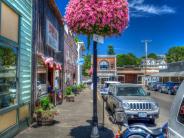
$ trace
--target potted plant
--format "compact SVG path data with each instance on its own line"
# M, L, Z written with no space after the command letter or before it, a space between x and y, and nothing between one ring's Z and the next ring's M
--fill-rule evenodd
M38 125L52 125L54 122L54 116L58 114L57 113L54 109L54 106L50 101L49 97L45 97L41 99L39 103L38 107L36 107L35 116L36 114L36 120Z
M65 93L65 97L66 101L70 102L74 102L74 94L72 92L72 86L68 86L67 88L66 86L64 93L65 91L64 95Z

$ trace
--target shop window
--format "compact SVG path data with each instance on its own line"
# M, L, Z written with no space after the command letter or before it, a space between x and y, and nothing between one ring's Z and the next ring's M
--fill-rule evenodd
M13 41L17 43L18 43L18 34L19 18L18 14L15 12L5 4L2 1L0 4L1 4L1 8L0 6L1 11L1 15L0 19L1 17L0 28L0 35Z
M16 104L17 102L17 91L16 74L17 70L16 66L17 62L16 63L17 55L17 50L14 48L0 46L0 109L8 107Z
M100 63L100 70L108 70L109 68L109 63L107 61L103 61L101 62Z

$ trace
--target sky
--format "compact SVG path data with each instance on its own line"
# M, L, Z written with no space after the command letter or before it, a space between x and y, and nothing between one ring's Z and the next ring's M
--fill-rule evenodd
M109 37L105 38L104 43L102 44L98 44L98 54L107 54L107 49L108 45L113 45L115 50L115 54L121 54L132 53L139 57L144 56L145 54L144 45L141 41L146 39L151 41L148 46L148 53L164 54L167 53L168 49L175 46L184 46L184 0L128 0L129 4L129 14L130 18L128 28L122 32L120 36ZM55 0L63 16L65 15L65 9L69 1L70 0ZM86 43L87 37L80 35L78 38Z

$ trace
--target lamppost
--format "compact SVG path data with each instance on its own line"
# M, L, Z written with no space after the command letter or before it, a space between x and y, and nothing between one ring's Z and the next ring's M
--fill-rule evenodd
M147 56L148 50L148 43L152 42L152 40L142 40L141 42L145 44L144 47L145 45L145 67L144 65L145 72L144 77L144 81L146 81L147 69L147 64L148 54ZM146 82L144 82L145 84L146 86Z
M91 138L99 138L98 126L98 122L97 109L97 43L95 40L93 43L93 118L92 116L93 121L93 125L91 134Z
M99 137L98 128L97 107L97 44L99 36L104 36L102 37L109 36L117 35L121 34L121 32L127 28L129 19L129 13L128 4L127 0L106 1L102 0L92 0L88 1L84 0L71 0L68 5L66 9L65 21L71 30L76 33L79 34L87 35L89 37L88 38L93 35L94 42L93 43L93 119L93 123L91 135L91 138L97 138ZM99 35L98 37L96 36Z

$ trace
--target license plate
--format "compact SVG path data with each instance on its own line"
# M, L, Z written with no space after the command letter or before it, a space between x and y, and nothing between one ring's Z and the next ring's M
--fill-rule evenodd
M146 118L147 117L147 113L143 112L139 112L141 113L138 113L138 116L142 118Z

